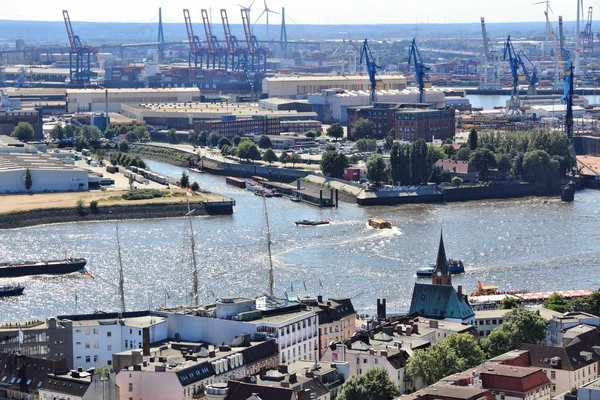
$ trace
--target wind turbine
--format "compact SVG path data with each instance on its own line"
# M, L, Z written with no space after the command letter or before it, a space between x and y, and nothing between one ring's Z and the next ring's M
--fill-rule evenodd
M270 10L267 5L266 0L262 0L264 1L264 9L255 22L255 23L258 22L263 15L266 14L266 32L267 40L271 39L270 38L269 33L269 13L271 13L279 15L279 13L274 11Z
M250 5L246 7L241 5L242 4L237 4L240 8L246 10L248 17L249 21L250 20L250 16L251 8L254 3L257 0L253 0L250 4Z
M546 8L545 12L548 16L549 10L553 14L554 14L552 9L550 6L550 1L548 0L542 0L544 1L539 1L531 4L534 5L545 4ZM548 47L548 30L545 30L545 39L543 47L543 55L546 56L546 52Z

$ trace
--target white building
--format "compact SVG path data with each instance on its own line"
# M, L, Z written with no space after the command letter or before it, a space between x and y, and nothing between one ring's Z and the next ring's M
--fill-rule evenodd
M479 336L482 337L488 336L491 332L500 326L503 322L506 314L512 310L509 309L499 309L495 310L475 310L475 326L479 332Z
M347 121L347 111L348 107L366 106L370 104L370 94L369 89L355 90L344 90L335 88L312 92L308 96L308 100L321 121L328 122L336 121L345 124ZM414 88L406 89L386 89L378 88L376 96L377 102L390 103L418 103L418 90ZM433 103L439 108L445 107L445 94L441 89L433 88L425 89L425 103Z
M285 365L297 361L318 359L318 322L315 312L298 303L283 301L279 304L268 302L263 298L255 299L233 298L224 298L217 301L216 306L194 310L173 310L156 312L156 314L167 317L168 331L168 337L175 337L175 333L179 334L182 340L191 342L222 343L232 343L236 337L246 333L254 337L266 337L275 339L279 349L279 363Z
M30 171L32 184L30 191L36 192L88 191L88 176L88 172L65 163L44 154L18 153L4 153L0 152L0 193L19 193L26 192L25 179L27 168Z
M334 88L338 89L360 91L366 91L370 90L370 83L368 75L359 75L301 76L280 76L264 78L262 84L262 91L270 97L289 98L296 98L300 99L305 98L312 93L318 93L325 89L330 89ZM402 75L382 75L378 77L378 88L385 90L401 90L406 88L407 84L406 78Z
M200 102L200 90L197 88L183 88L137 89L129 88L127 89L67 89L66 93L67 97L67 109L68 113L84 112L106 112L108 100L108 112L121 112L121 104L135 105L145 103L153 104L160 103L179 103Z
M167 325L166 318L160 316L148 315L136 316L136 313L124 313L125 318L119 319L116 314L88 315L65 317L61 317L61 324L67 329L67 343L71 343L72 347L67 346L67 366L75 368L82 367L86 369L103 365L112 365L112 354L132 349L140 349L148 351L150 344L156 342L167 339Z

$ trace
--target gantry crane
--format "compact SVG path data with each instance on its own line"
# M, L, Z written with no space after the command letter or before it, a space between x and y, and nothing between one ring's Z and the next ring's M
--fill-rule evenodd
M247 70L248 54L247 49L240 46L235 35L232 35L228 19L227 13L225 9L220 9L228 54L230 59L229 63L233 71Z
M194 66L202 68L204 60L205 58L208 65L208 53L207 49L203 48L199 38L194 32L190 14L188 9L184 9L183 11L186 27L190 48L188 64L191 68L193 58L194 62Z
M227 60L228 62L227 50L221 47L218 38L213 34L208 11L202 8L201 12L209 56L209 60L207 64L208 69L212 64L212 69L228 69Z
M377 76L377 70L381 68L381 67L377 65L373 57L372 52L367 39L365 39L361 48L360 63L361 65L364 62L367 70L370 82L370 103L374 105L376 98Z
M267 58L269 51L266 47L260 46L256 37L252 32L252 31L248 14L247 9L241 8L241 13L244 29L249 59L249 70L255 72L262 71L266 73Z
M74 34L72 27L70 18L67 10L63 10L63 16L69 40L70 47L69 56L69 79L71 84L86 84L90 83L91 75L91 55L97 53L97 49L91 46L83 44L79 36Z
M409 47L408 68L410 74L410 70L411 62L413 62L415 71L415 76L418 86L419 92L418 103L425 103L424 89L431 87L431 83L426 81L427 78L426 73L431 69L423 64L420 54L417 46L416 39L414 39Z
M525 80L525 76L520 73L523 63L519 56L514 49L511 39L509 35L505 43L504 50L504 60L508 59L512 77L512 87L511 96L507 112L506 113L507 117L512 118L521 118L523 114L519 98L519 83Z

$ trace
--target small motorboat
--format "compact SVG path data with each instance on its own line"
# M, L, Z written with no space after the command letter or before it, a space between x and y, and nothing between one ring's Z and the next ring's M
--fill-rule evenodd
M392 226L391 222L378 218L370 218L368 221L368 225L376 229L390 229L393 227Z
M295 222L296 226L310 226L325 225L330 223L330 221L328 220L323 220L319 221L313 220L300 220L302 221L297 221Z
M457 260L450 259L448 262L449 269L451 274L460 274L465 272L464 264L461 260ZM417 277L425 278L426 277L432 277L435 269L435 264L432 263L428 266L417 269L416 273Z
M5 297L18 296L22 295L25 287L21 285L6 285L4 286L0 286L0 298Z

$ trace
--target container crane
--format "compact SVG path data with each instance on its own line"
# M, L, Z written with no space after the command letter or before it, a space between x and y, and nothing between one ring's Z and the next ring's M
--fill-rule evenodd
M364 61L368 74L370 82L370 104L374 104L376 99L377 76L377 70L381 68L381 67L377 65L373 57L372 52L367 39L365 39L361 49L360 62L361 65Z
M418 86L419 92L418 103L425 103L424 88L431 88L431 83L426 81L426 73L431 69L424 65L421 58L420 53L417 46L416 39L414 39L409 47L408 68L408 72L410 73L411 62L413 62L415 71L415 75Z
M221 47L218 39L213 33L208 12L206 9L202 9L201 12L203 23L207 44L209 56L209 60L207 66L211 64L213 69L222 69L223 66L226 71L228 69L227 60L228 62L227 51Z
M519 98L519 83L525 80L525 78L520 72L523 63L519 56L515 51L509 34L504 46L504 60L508 59L512 77L512 87L511 96L506 116L509 118L521 118L523 114Z
M91 46L83 44L79 36L74 34L69 14L67 10L63 10L63 16L69 40L70 47L69 56L69 79L71 84L89 84L91 77L91 54L97 53L97 49Z
M240 10L244 29L250 64L248 69L254 72L262 71L266 73L267 59L269 52L269 50L263 46L260 46L256 37L252 32L252 31L248 14L247 9L243 8Z
M208 55L206 49L202 48L199 38L194 32L190 14L188 9L184 9L183 11L186 27L190 48L188 64L191 68L192 61L192 57L194 61L194 66L202 68L203 62L206 57L207 66L208 68Z
M593 7L590 6L588 9L588 16L586 24L583 32L581 32L581 39L583 47L583 52L594 52L595 48L594 43L594 35L592 29Z
M227 13L225 9L220 10L222 20L226 43L227 47L227 51L230 58L231 69L235 71L243 70L247 70L247 49L240 47L240 46L235 35L232 35L228 19Z

